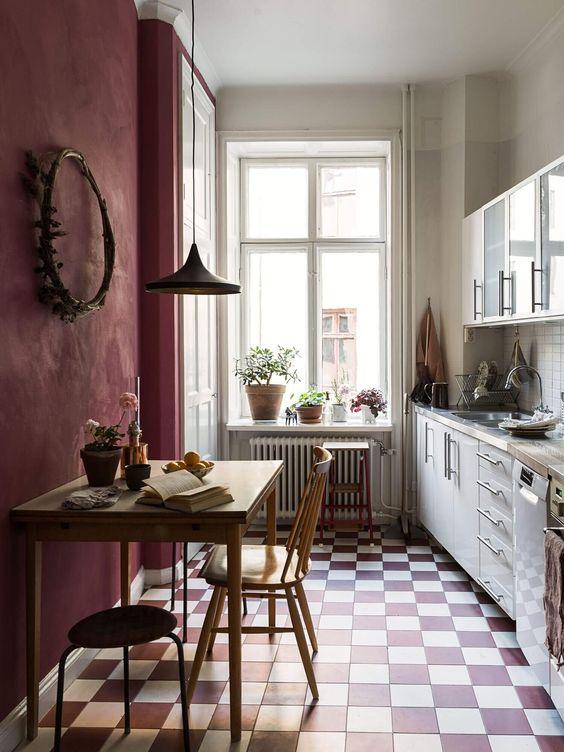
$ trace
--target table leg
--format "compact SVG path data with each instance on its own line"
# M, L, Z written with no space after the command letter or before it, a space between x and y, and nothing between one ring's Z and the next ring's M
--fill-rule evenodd
M26 628L27 670L27 738L31 741L37 737L38 729L39 694L40 638L42 548L41 542L36 540L34 526L29 526L26 533Z
M266 507L267 513L267 545L276 545L277 541L277 503L276 486L274 486L267 499ZM268 601L268 619L269 627L275 627L276 621L276 599L270 598Z
M231 738L232 742L238 742L241 738L241 641L242 637L241 626L241 600L242 596L241 575L241 530L239 525L230 525L227 530L228 613L229 663L230 710Z
M121 596L121 605L126 606L130 605L131 562L131 558L130 543L121 541L120 544L120 564Z

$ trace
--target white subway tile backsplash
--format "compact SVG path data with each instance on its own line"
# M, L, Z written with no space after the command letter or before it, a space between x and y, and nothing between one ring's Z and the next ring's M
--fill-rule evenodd
M564 350L564 322L521 325L518 327L520 344L527 363L538 369L543 381L543 400L555 413L560 414L560 394L564 389L564 371L562 362ZM531 409L537 405L539 401L538 380L532 379L527 383L523 384L518 402L522 408ZM515 339L513 327L507 327L504 333L504 365L507 370L510 365L511 356Z

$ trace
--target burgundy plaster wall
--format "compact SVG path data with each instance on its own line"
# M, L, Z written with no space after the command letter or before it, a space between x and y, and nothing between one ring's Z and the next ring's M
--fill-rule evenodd
M82 440L81 425L89 417L112 422L117 416L117 399L138 372L138 330L139 296L138 260L137 17L133 0L22 0L0 4L0 147L0 278L3 284L0 299L0 645L0 718L5 716L25 694L24 538L8 521L9 508L82 474L78 451ZM104 309L70 325L64 324L38 301L30 202L23 192L18 178L26 149L43 152L71 145L84 152L107 203L117 243L115 273ZM44 546L42 650L41 675L55 664L66 641L66 630L79 618L96 609L112 605L119 598L118 553L117 545L88 544L80 545L52 544ZM64 166L54 201L70 235L60 244L63 272L72 290L86 294L98 286L102 253L99 217L72 164Z

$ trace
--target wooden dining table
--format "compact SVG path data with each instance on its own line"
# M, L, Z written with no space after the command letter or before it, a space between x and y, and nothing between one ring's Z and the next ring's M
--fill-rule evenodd
M122 480L115 483L124 489L115 506L88 510L70 510L63 507L63 502L71 492L87 485L84 476L12 509L11 516L14 523L24 526L26 542L26 602L27 734L30 741L37 736L38 722L40 666L42 547L43 541L76 542L118 542L120 546L120 562L121 604L130 604L131 566L131 543L136 542L170 542L181 541L223 544L227 546L228 568L228 625L231 740L238 741L241 737L241 559L242 536L262 508L266 505L267 529L267 543L276 544L276 481L283 468L283 461L218 461L207 479L228 485L234 501L199 513L185 513L136 503L141 493L129 491ZM151 461L153 476L162 474L161 465L168 460ZM273 627L275 619L275 600L269 600L269 623Z

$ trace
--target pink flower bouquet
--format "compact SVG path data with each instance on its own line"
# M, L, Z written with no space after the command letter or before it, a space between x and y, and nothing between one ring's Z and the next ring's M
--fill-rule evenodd
M351 405L350 406L351 412L360 412L363 406L368 407L373 416L376 417L381 413L386 413L387 403L381 391L375 388L361 390L351 401Z

